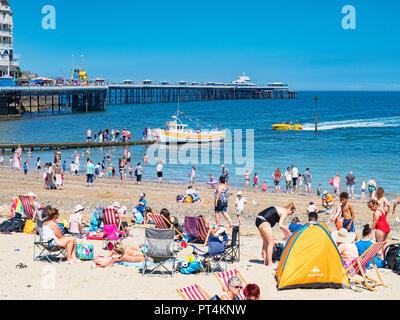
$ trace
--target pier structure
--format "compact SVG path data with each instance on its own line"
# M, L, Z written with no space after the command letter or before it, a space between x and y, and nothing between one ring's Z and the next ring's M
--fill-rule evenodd
M207 86L203 85L170 85L142 84L138 85L130 84L113 84L108 86L108 105L121 104L136 104L151 103L199 101L218 100L258 99L292 99L296 98L296 92L285 89L277 89L266 86L257 86L247 87L220 85Z
M262 99L296 99L296 92L283 88L277 88L266 86L243 86L183 84L178 85L162 84L109 84L111 85L67 86L24 86L0 87L0 115L30 114L35 113L76 112L105 111L107 105L130 104L135 104L200 101L219 100Z
M0 149L3 154L8 151L9 152L14 152L19 145L24 151L28 149L32 151L38 150L42 151L46 150L69 149L92 148L107 147L120 146L118 147L129 146L146 145L150 145L156 142L156 140L151 140L149 141L141 141L111 142L75 142L53 143L27 143L15 144L17 143L9 144L0 144Z
M98 111L106 110L107 100L107 94L108 88L104 86L14 86L12 87L0 87L0 114L30 114L41 111L54 113L56 111L66 111L81 112Z

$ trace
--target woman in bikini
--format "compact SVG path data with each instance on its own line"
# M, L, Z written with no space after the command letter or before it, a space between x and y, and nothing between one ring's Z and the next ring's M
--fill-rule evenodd
M390 227L386 219L386 215L383 209L379 207L379 204L377 200L373 199L368 202L368 206L371 211L373 211L373 222L371 228L371 230L375 230L375 238L376 242L384 241L387 239L388 235L390 232Z
M114 251L110 254L110 257L113 257L114 255L118 255L118 258L113 258L113 261L116 262L122 261L127 262L143 262L144 260L144 256L139 247L136 247L128 245L124 246L119 242L117 242L114 247Z
M255 223L259 231L263 241L262 255L264 259L264 264L268 266L273 266L272 257L274 244L274 240L273 236L272 229L277 223L288 241L289 237L290 239L291 233L286 225L284 225L285 219L294 213L296 208L293 202L289 202L286 206L282 207L272 206L264 210L258 214Z

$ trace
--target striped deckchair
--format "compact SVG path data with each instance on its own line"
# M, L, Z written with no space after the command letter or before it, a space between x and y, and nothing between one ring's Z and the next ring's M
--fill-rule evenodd
M20 195L18 196L21 202L22 207L25 215L27 219L32 220L34 220L36 217L38 213L38 209L35 206L35 205L28 195Z
M119 231L120 223L121 223L119 216L114 208L104 208L103 215L104 213L103 220L103 224L106 225L115 225Z
M210 225L205 219L204 217L200 216L198 218L198 223L199 223L198 227L199 233L199 237L203 242L204 240L204 244L207 244L208 238L210 234L211 230Z
M209 294L202 289L201 287L196 284L184 288L178 289L177 290L178 294L185 300L209 300L210 298Z
M233 276L237 276L242 280L243 284L243 286L247 285L247 281L246 281L241 273L236 269L232 269L234 270L228 270L230 271L216 273L215 275L217 279L225 291L228 290L228 280ZM240 300L245 300L245 297L242 289L239 295Z
M350 280L352 280L361 285L372 291L376 291L373 287L381 285L387 287L383 282L373 258L385 245L387 241L378 242L373 244L360 256L345 270ZM370 260L373 264L376 272L379 279L379 282L371 278L366 276L364 269L366 265ZM361 276L364 281L360 281L354 277L357 276Z
M184 237L182 233L169 221L163 215L155 213L149 213L149 214L151 218L154 222L156 230L157 229L171 229L171 226L175 231L176 233L180 235L181 239L182 238Z

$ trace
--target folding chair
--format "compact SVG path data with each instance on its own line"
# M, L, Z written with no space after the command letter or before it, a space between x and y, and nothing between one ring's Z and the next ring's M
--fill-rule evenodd
M172 248L174 241L175 233L173 229L161 230L160 229L146 228L145 231L145 248L148 247L144 251L144 266L142 270L143 276L148 270L151 274L158 270L163 274L166 272L171 272L171 276L173 276L175 268L175 264L176 256ZM155 265L152 269L150 268L149 261L149 257ZM172 258L172 268L171 271L168 267L168 263L170 263Z
M192 253L196 259L200 259L202 264L205 269L206 273L211 273L217 271L215 270L220 270L224 271L227 267L227 253L225 244L227 239L221 243L219 237L213 236L208 236L208 251L203 250L194 245L188 244L194 249ZM225 269L220 265L223 260L225 263Z
M123 232L119 231L121 223L119 216L117 212L114 208L104 208L103 213L103 223L104 227L103 230L106 234L107 230L110 230L104 238L103 248L107 248L111 250L115 246L115 242L123 240L127 235ZM112 247L108 244L111 243Z
M374 287L381 285L387 287L383 282L373 258L385 245L388 242L386 241L374 243L359 257L345 270L350 280L352 280L370 290L375 291ZM366 276L364 269L366 265L370 260L373 264L378 277L380 281L377 281L371 278ZM363 281L358 281L360 280L353 278L356 276L361 276L363 279Z
M28 219L31 220L35 222L35 218L39 215L38 209L35 206L35 205L28 195L20 195L18 196L21 202L22 207L27 220Z
M45 259L52 264L53 260L58 259L58 264L63 258L67 259L66 248L59 247L54 241L46 242L42 241L43 227L43 221L38 221L37 219L37 223L36 227L39 234L39 240L36 240L36 232L34 239L34 254L33 261ZM40 254L36 255L36 247L39 251Z
M199 285L195 284L190 286L179 289L177 289L178 294L185 300L210 300L210 295L202 289Z
M216 273L215 275L217 279L225 291L228 290L228 280L233 276L237 276L241 279L244 286L247 285L247 282L241 273L237 269L233 269L225 272ZM245 300L245 297L242 289L240 292L239 296L240 300Z
M227 255L228 261L232 263L236 261L239 262L240 260L240 231L239 226L234 226L232 230L232 235L230 240L228 240L228 244L226 246Z
M151 213L150 216L153 219L155 226L156 229L160 229L162 230L167 229L171 229L171 227L173 228L175 232L181 236L181 238L183 238L183 234L169 221L163 215L155 213Z

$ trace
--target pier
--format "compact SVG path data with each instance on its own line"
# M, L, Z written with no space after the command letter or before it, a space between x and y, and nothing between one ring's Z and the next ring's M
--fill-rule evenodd
M108 103L109 105L158 103L221 100L258 99L295 99L297 93L286 88L273 88L266 86L250 86L208 85L179 85L147 84L111 84L109 85L75 86L26 86L0 87L0 115L32 114L37 113L53 114L57 112L78 112L105 111Z
M5 144L0 144L0 149L4 155L7 150L13 152L20 146L22 150L29 149L32 151L37 150L43 151L46 150L68 149L93 148L104 147L123 146L151 145L157 141L153 140L151 141L138 141L116 142L78 142L56 143L37 143Z

